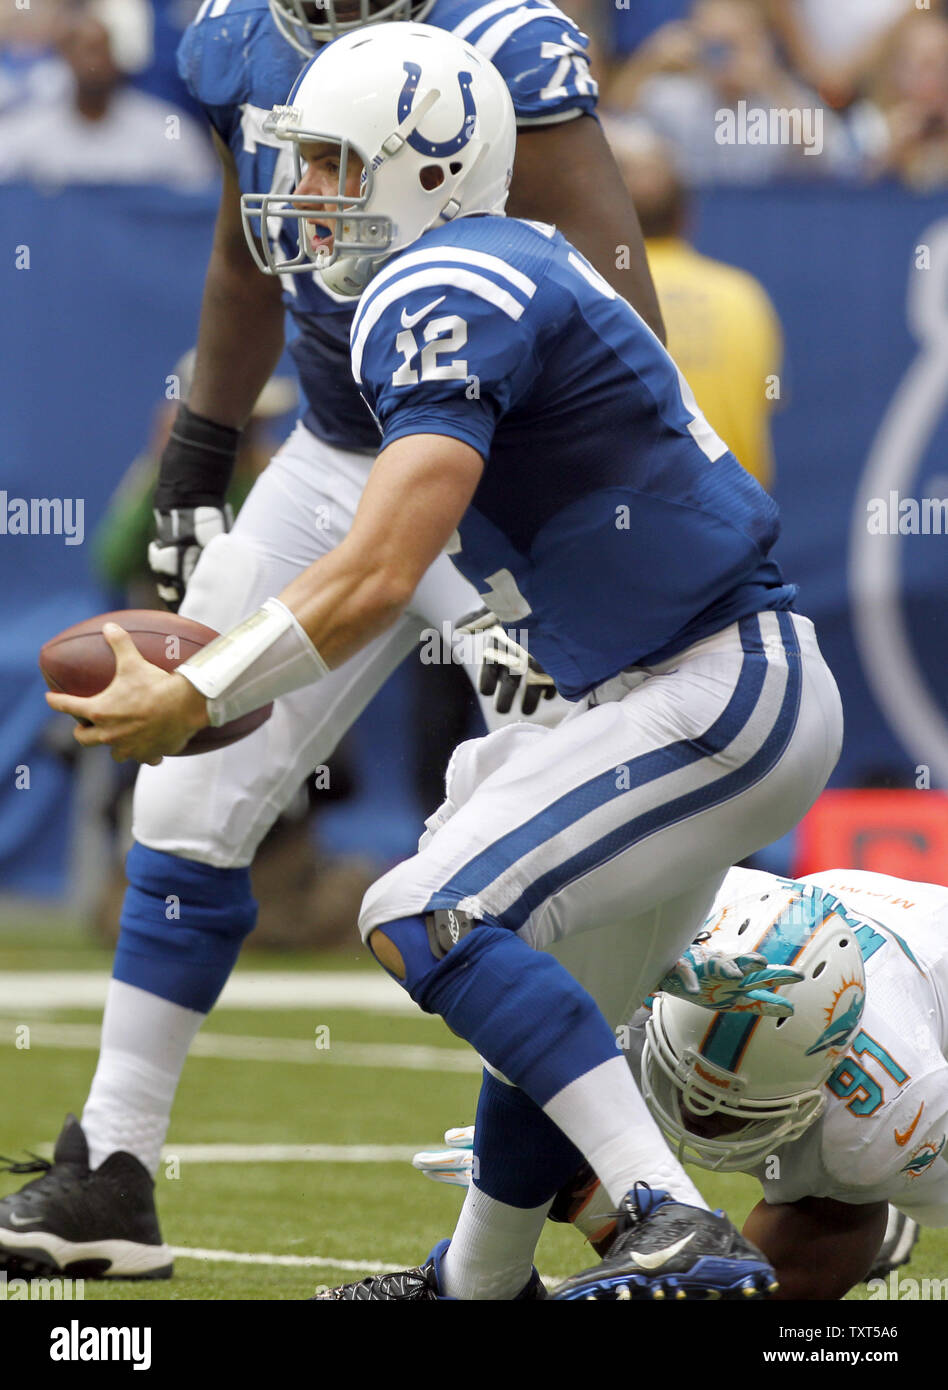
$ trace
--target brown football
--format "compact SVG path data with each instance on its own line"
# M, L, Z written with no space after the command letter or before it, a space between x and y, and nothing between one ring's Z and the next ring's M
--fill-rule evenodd
M125 610L99 615L74 625L46 642L40 650L39 665L49 689L83 697L95 695L108 686L114 676L115 662L112 651L102 634L104 623L113 621L128 632L139 652L149 661L167 671L171 671L219 635L212 628L168 611ZM273 707L271 703L218 727L209 726L197 732L178 756L191 755L228 745L250 734L269 718Z

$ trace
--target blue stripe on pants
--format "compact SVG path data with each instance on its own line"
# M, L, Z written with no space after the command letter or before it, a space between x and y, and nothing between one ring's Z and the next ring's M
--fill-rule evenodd
M770 733L756 754L739 768L704 787L678 797L646 812L560 863L527 887L515 902L501 914L502 925L517 931L541 903L572 881L592 871L648 836L721 804L746 791L770 772L784 754L797 720L802 684L802 675L795 635L790 624L790 637L783 633L788 659L788 677L779 713Z
M426 910L455 903L464 897L478 895L517 861L578 820L609 801L707 757L714 757L738 736L755 711L767 673L758 619L754 616L739 623L744 659L732 696L721 715L700 738L682 740L642 755L628 763L630 788L617 788L614 768L567 793L524 824L492 844L461 869L430 900ZM643 838L741 794L768 774L784 754L797 720L802 686L799 646L789 613L776 613L787 656L788 674L781 707L770 733L758 752L740 768L708 785L649 810L560 863L529 885L499 918L504 926L517 931L537 906L571 882L607 862Z

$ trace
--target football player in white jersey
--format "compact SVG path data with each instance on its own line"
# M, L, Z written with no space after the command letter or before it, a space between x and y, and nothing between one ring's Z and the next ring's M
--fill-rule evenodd
M753 1032L740 1056L716 1051L712 1025L679 1000L660 997L646 1030L641 1075L644 1094L665 1135L683 1155L702 1167L746 1171L760 1179L764 1196L745 1223L744 1232L765 1250L777 1267L782 1298L837 1299L868 1273L886 1231L889 1204L921 1226L948 1226L948 1165L944 1156L948 1126L948 887L904 881L864 871L827 871L803 880L826 904L838 899L837 913L856 938L865 968L865 1001L858 1027L842 1050L832 1046L826 1053L828 1075L818 1082L806 1077L806 1048L782 1046L780 1033L797 1033L804 1013L818 1026L857 1004L854 987L827 993L825 981L808 977L784 990L795 1003L794 1019L776 1031L766 1022ZM814 1115L801 1133L780 1138L780 1119L761 1120L732 1131L749 1100L779 1093L799 1097L806 1088L820 1096ZM796 892L796 885L750 871L733 870L724 887L729 896L739 890L753 920L742 942L774 959L772 952L747 940L777 896ZM711 937L723 949L736 940L733 927L719 915Z
M757 950L773 964L790 962L805 977L778 990L794 1007L792 1018L756 1018L738 1011L710 1015L685 995L656 994L650 1014L644 1011L618 1033L653 1115L678 1156L708 1170L743 1172L758 1178L763 1195L742 1229L771 1260L779 1282L779 1300L839 1299L876 1265L883 1246L893 1267L908 1257L913 1226L948 1227L948 888L857 870L832 870L796 881L735 867L726 877L706 926L708 946L725 953ZM554 1205L555 1220L572 1220L600 1251L608 1250L613 1226L608 1202L588 1168L563 1190ZM416 1155L415 1166L438 1181L465 1184L470 1176L472 1129L448 1131L452 1149ZM815 935L801 938L800 927L819 922Z

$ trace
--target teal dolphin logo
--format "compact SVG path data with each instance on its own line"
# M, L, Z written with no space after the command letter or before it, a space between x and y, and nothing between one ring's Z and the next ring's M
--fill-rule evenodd
M900 1171L907 1174L913 1178L918 1176L929 1168L939 1156L944 1148L947 1136L943 1135L939 1141L927 1141L912 1156Z
M858 988L843 1013L837 1018L831 1019L827 1026L819 1036L813 1045L806 1049L805 1055L810 1056L824 1050L844 1047L860 1021L865 1003L865 994Z

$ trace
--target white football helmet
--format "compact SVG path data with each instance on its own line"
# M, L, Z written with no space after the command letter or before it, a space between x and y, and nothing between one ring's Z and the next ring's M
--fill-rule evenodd
M747 1169L803 1133L820 1115L825 1105L824 1084L859 1026L865 1000L865 974L859 943L852 927L845 922L837 899L807 884L741 898L713 914L703 928L711 933L710 946L729 952L761 952L772 965L789 965L803 974L804 980L779 987L795 1008L791 1018L762 1017L738 1008L713 1013L671 995L657 994L647 1026L641 1066L641 1088L650 1110L679 1157L705 1168L728 1170ZM712 1137L702 1137L709 1116L744 1122Z
M276 27L291 46L306 57L311 57L318 47L343 34L370 24L393 21L422 20L432 7L434 0L337 0L289 0L269 0L269 5Z
M386 258L417 240L427 230L461 216L503 212L513 165L516 135L512 100L502 76L477 49L443 30L419 24L396 23L371 27L343 36L323 49L302 72L286 106L273 108L264 130L294 144L297 187L304 175L300 143L339 145L340 168L337 195L245 194L241 201L244 228L253 257L266 274L320 272L331 291L358 296ZM317 218L334 231L332 248L312 245L307 226ZM298 253L286 259L278 241L285 221L296 221ZM363 169L359 195L346 194L346 175L354 155ZM256 218L260 219L262 258L254 235Z

